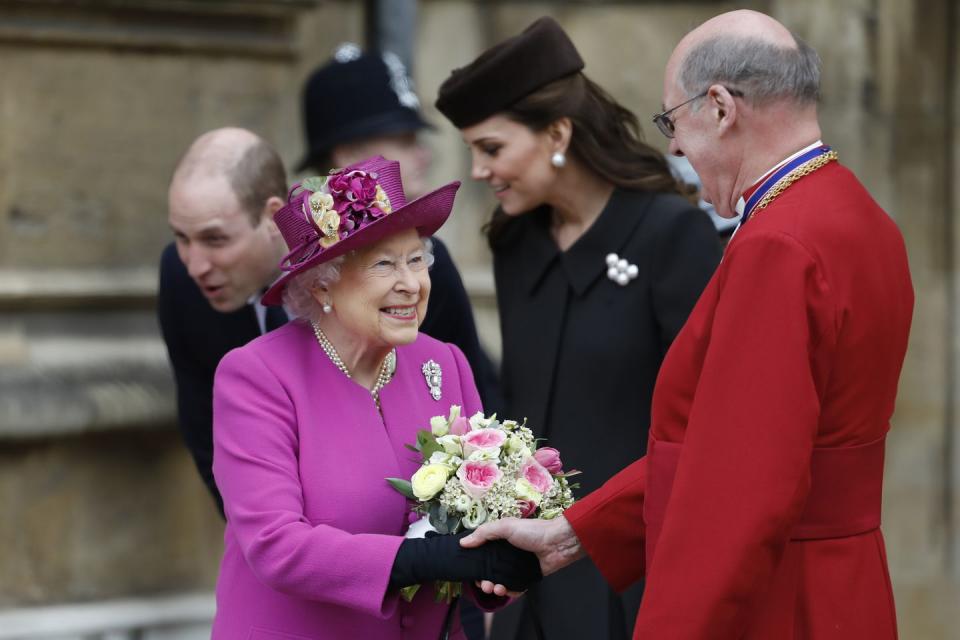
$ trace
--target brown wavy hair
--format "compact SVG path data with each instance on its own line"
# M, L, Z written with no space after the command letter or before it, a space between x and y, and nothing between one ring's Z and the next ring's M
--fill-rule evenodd
M642 131L636 115L618 103L612 96L582 73L578 72L547 84L505 109L501 114L537 132L542 131L558 119L569 118L572 124L572 135L567 153L585 167L616 187L628 190L679 194L690 198L695 191L675 178L663 154L643 141ZM492 247L502 237L510 218L499 206L483 229Z

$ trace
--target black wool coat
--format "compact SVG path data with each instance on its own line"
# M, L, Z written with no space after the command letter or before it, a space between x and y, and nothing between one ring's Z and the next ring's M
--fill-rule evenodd
M502 386L506 410L503 416L520 420L526 417L535 434L560 451L565 469L581 469L579 495L585 495L645 453L653 388L661 361L721 259L721 244L707 215L679 196L617 189L594 224L566 251L559 250L549 231L549 211L542 208L512 219L494 241L494 270L503 343ZM493 639L533 638L531 607L537 608L547 639L629 639L643 587L638 584L621 596L612 591L587 558L550 577L528 592L521 603L496 614ZM637 277L623 287L608 276L607 255L613 253L637 267Z
M212 469L212 398L214 373L222 357L230 351L261 335L254 308L251 304L231 313L221 313L212 308L191 278L177 254L175 245L171 243L164 249L161 259L157 308L159 324L172 366L176 385L178 420L183 439L193 458L198 471L223 516L222 500L215 484ZM471 366L484 404L496 406L500 401L495 369L479 343L469 300L460 276L445 245L434 237L433 242L434 263L430 270L432 284L428 312L419 330L441 341L455 343L463 352Z

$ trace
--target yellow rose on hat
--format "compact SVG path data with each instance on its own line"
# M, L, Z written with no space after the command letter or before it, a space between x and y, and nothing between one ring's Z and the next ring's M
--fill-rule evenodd
M339 234L340 220L339 214L335 210L331 209L325 212L318 225L322 236L320 240L321 247L327 248L337 243L340 238Z
M374 203L376 207L380 209L383 213L388 214L392 212L392 207L388 196L378 183L376 187Z
M309 196L308 203L311 215L315 223L319 226L324 215L328 211L334 209L334 201L331 194L319 191L316 191Z

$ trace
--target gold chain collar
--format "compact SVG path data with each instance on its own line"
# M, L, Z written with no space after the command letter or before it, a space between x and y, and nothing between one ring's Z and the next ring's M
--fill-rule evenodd
M759 211L765 208L778 196L799 179L816 171L832 161L838 160L838 155L836 151L831 150L808 161L795 168L780 179L762 198L758 204L754 207L750 213L750 218L754 217Z

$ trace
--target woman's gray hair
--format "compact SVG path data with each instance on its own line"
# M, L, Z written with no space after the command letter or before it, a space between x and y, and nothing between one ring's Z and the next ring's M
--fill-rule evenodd
M312 293L320 288L327 288L339 280L341 267L347 256L343 255L308 269L290 280L283 292L283 303L285 308L292 316L309 320L316 320L321 312L321 306Z
M348 257L354 255L356 251L351 251L346 254L322 263L303 272L290 280L283 292L283 304L285 308L293 317L316 321L322 312L321 306L312 293L319 289L328 288L340 279L342 265ZM433 249L433 241L429 238L423 237L427 266L432 266L434 260Z
M787 99L804 106L816 103L819 97L820 77L820 58L814 49L794 35L797 47L781 47L759 38L730 36L719 36L707 39L693 47L682 61L678 75L680 87L690 96L701 94L714 84L720 84L743 92L745 100L751 104L761 104L772 101Z

